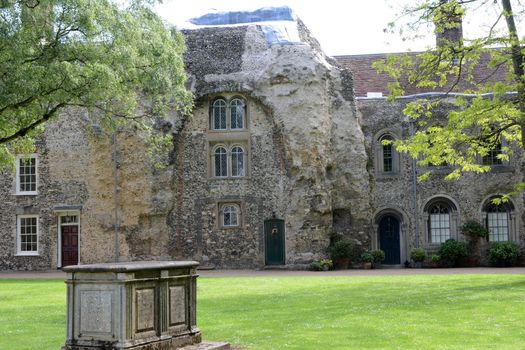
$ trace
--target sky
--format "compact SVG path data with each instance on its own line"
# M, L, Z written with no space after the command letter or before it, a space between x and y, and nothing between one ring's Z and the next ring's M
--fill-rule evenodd
M389 22L394 20L401 6L406 3L411 3L415 1L402 0L255 0L164 0L163 4L158 6L158 13L169 22L181 28L188 19L212 12L220 12L253 10L263 7L290 6L306 25L328 55L347 55L411 51L420 51L425 49L435 41L433 34L429 31L424 38L414 41L402 41L399 35L386 34L383 30ZM467 37L481 27L480 21L496 12L489 7L489 13L478 13L477 18L464 20L464 32Z

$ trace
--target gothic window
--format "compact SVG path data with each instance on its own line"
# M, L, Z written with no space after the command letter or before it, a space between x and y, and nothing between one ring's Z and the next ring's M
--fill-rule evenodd
M240 220L240 210L238 205L236 204L225 204L221 206L222 227L234 227L239 226Z
M484 208L484 212L485 216L486 226L489 231L489 241L509 241L509 239L511 228L511 218L512 204L508 202L496 204L491 201L494 197L488 200Z
M21 215L17 217L17 255L38 255L38 216L34 215Z
M227 130L227 104L225 100L221 99L218 99L213 102L212 115L212 129L219 130Z
M244 127L244 112L245 110L243 101L237 98L236 98L231 101L230 102L230 125L231 129L243 129Z
M37 194L37 159L36 155L21 155L17 157L16 164L16 194Z
M457 210L455 205L449 200L445 198L436 198L428 203L425 208L425 213L427 233L427 238L429 243L435 243L437 244L442 243L449 239L456 239L457 215Z
M394 138L389 134L384 134L378 138L376 142L376 167L378 171L379 175L394 175L399 173L399 155L391 142L386 144L382 141L394 141Z
M223 147L217 147L214 151L214 176L217 177L226 177L228 176L227 169L227 153L225 148Z
M244 152L242 148L238 146L236 146L232 148L231 153L231 160L232 176L235 177L240 177L245 175L244 164Z

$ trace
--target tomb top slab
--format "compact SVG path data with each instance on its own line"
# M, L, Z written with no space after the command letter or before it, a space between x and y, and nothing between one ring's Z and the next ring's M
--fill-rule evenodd
M63 267L62 270L69 273L82 272L113 272L117 273L122 272L131 272L143 270L159 270L185 268L195 268L200 264L195 261L138 261L136 262L129 262L107 263L96 264L78 265L74 265Z

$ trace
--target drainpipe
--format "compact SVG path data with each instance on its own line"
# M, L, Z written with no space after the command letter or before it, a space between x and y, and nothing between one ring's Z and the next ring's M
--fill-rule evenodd
M115 262L119 262L120 258L120 245L119 234L120 229L119 206L120 200L119 196L120 194L120 190L118 178L120 165L120 162L118 158L117 141L117 130L112 135L112 158L114 166L113 169L114 191L114 228L115 250Z
M413 199L412 197L413 205L413 214L415 219L416 241L416 247L420 247L420 237L419 222L419 218L417 204L417 168L416 170L417 163L415 159L412 159L412 191ZM413 136L415 132L414 121L409 121L409 132L410 136Z

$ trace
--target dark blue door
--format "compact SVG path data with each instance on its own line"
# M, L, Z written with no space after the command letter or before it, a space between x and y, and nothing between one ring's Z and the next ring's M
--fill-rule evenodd
M400 244L399 223L398 219L393 216L389 215L384 217L380 220L379 227L379 235L380 249L385 252L385 257L384 264L400 264Z

